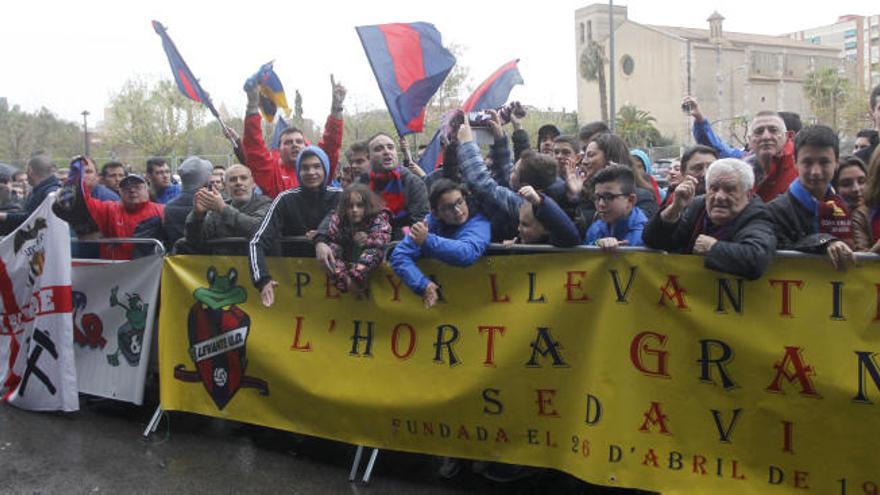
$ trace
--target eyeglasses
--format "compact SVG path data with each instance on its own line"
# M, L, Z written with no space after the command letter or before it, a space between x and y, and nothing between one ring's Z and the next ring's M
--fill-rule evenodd
M595 201L597 202L601 200L606 202L610 202L618 197L627 196L627 194L623 193L600 193L595 195Z
M439 205L438 210L442 213L452 213L456 210L460 209L466 204L466 200L464 197L460 197L458 200L453 203L449 204Z

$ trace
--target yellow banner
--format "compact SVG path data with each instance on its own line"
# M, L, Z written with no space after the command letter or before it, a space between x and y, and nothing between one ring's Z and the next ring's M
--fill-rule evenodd
M464 270L428 261L419 265L443 287L443 302L429 311L385 266L371 277L369 301L338 294L313 259L272 259L269 266L279 282L274 308L265 309L250 282L246 258L166 257L162 286L160 333L161 402L164 408L241 421L374 447L556 468L593 483L677 493L878 493L880 460L873 445L880 431L880 265L868 261L846 273L835 272L823 259L777 259L765 279L746 281L705 269L699 257L639 253L611 256L588 253L494 256Z

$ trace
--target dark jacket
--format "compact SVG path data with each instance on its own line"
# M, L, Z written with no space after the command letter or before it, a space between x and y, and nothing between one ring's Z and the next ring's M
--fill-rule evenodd
M571 219L554 200L546 195L541 194L543 201L538 207L534 208L534 213L535 217L547 231L549 236L548 243L557 247L572 247L580 244L580 234L578 229Z
M392 230L392 239L398 240L403 238L403 228L408 227L417 222L424 220L430 210L427 188L424 181L404 167L400 165L398 168L404 195L406 215L398 216L393 216L391 220ZM358 181L365 184L370 185L370 173L362 174ZM382 190L374 190L375 193L381 196Z
M732 224L729 241L717 241L705 257L704 264L707 268L743 277L750 280L760 278L769 266L776 248L776 239L767 206L757 197L753 197ZM707 220L705 205L705 196L699 196L683 211L677 223L668 223L663 221L659 213L654 216L645 228L643 235L643 239L648 247L684 254L692 254L694 242L702 230L703 222Z
M296 164L297 179L301 184L300 173L300 165L304 156L314 155L320 159L325 171L324 185L316 190L309 190L300 186L281 192L272 203L266 216L249 245L250 269L254 285L260 290L272 278L269 274L265 259L267 252L274 251L278 241L281 237L305 235L308 231L317 230L326 216L334 210L339 200L341 189L326 185L329 174L329 160L323 150L316 146L309 146L299 153ZM284 246L283 254L288 255L302 254L296 246Z
M840 240L830 233L819 233L814 212L810 211L794 198L791 192L787 192L772 201L767 205L771 219L774 223L778 244L778 250L793 250L813 254L825 254L827 246L833 241Z
M530 148L528 133L524 129L519 129L514 131L511 137L513 148L513 153L514 155L513 162L516 162L521 157L522 153Z
M209 211L204 215L197 215L193 210L187 215L184 233L188 250L203 254L232 255L246 255L248 250L245 246L231 244L227 245L209 246L205 242L215 239L233 237L243 237L249 240L257 230L266 216L272 203L271 199L255 192L247 203L237 205L231 200L226 201L226 207L219 214L213 211Z
M187 215L192 211L194 204L194 197L195 191L182 191L179 195L166 203L164 213L164 220L163 227L165 234L166 250L170 252L176 241L184 236L184 231Z
M13 230L23 223L42 203L48 195L56 190L61 186L61 182L53 174L45 179L35 186L24 205L24 209L20 211L11 211L7 213L7 218L3 225L4 229L8 228L9 231Z

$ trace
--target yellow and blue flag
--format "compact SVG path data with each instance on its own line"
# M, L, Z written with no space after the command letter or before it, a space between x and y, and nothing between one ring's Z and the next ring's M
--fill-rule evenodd
M248 89L255 84L259 87L260 95L259 109L265 120L272 122L279 108L284 110L285 115L289 116L290 110L286 97L282 83L273 68L273 62L269 62L261 66L259 70L245 82L245 89Z

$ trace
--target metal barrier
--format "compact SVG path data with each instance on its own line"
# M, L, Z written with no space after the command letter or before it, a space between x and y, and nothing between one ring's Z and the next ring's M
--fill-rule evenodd
M75 239L71 239L71 246L81 245L120 244L130 244L151 245L155 248L153 254L158 254L163 256L167 254L164 246L159 240L152 238L102 238L100 239L87 240ZM131 260L112 260L97 258L98 259L86 258L73 258L72 261L81 263L85 262L92 263L100 263L104 264L115 263L123 263Z
M508 245L496 243L490 243L487 249L487 254L492 255L542 253L585 252L603 252L600 247L589 245L582 245L565 248L548 245L524 245L520 244ZM808 258L825 259L825 255L811 254L787 250L778 250L774 256L778 258ZM250 240L242 237L232 237L209 240L205 243L209 246L214 246L234 244L246 244ZM676 254L665 251L643 247L620 247L617 252L644 252L662 254ZM311 245L313 241L303 236L290 236L279 239L282 244L302 243ZM855 252L857 261L880 261L880 254L864 252ZM394 241L388 244L393 248L399 241Z

